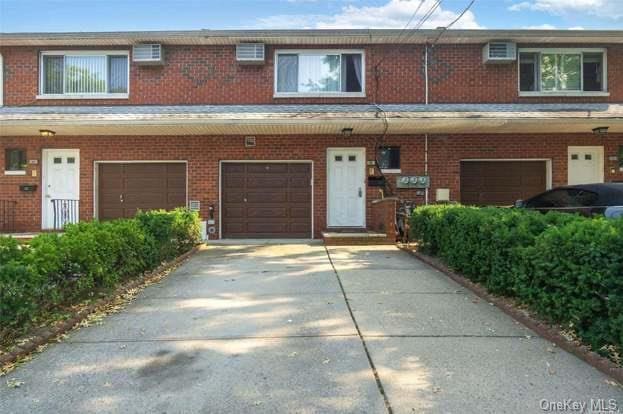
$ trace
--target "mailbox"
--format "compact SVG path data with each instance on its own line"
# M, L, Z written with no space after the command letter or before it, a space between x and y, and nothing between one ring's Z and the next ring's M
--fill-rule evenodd
M20 191L25 192L35 192L37 189L37 185L33 184L23 184L19 186Z

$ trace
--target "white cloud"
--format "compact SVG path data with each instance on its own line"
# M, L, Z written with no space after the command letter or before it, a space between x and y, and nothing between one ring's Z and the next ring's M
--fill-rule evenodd
M258 19L258 26L270 28L307 28L330 29L377 28L395 28L400 29L404 27L418 7L420 0L389 0L386 4L379 6L362 6L348 5L343 7L340 12L334 15L276 15ZM460 13L438 7L421 27L424 28L435 28L441 26L446 26L457 17ZM467 11L460 20L455 23L453 28L472 29L483 28L478 23L475 16L471 11ZM419 21L433 6L437 2L434 0L425 0L415 16L410 27L416 25Z
M569 27L568 30L585 30L585 28L581 26L572 26L574 27Z
M511 5L507 10L514 11L518 11L527 10L544 12L555 15L572 15L582 13L604 18L610 18L616 20L623 18L623 1L619 0L531 0L529 1L524 1Z
M550 24L542 24L540 25L527 26L521 28L523 29L534 30L553 30L557 29L556 27Z

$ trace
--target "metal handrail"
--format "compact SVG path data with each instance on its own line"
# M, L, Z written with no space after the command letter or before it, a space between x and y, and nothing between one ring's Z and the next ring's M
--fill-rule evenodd
M77 223L78 219L79 200L71 199L53 199L51 200L53 207L53 229L58 230L62 230L66 224Z
M15 232L15 226L16 208L17 202L13 200L0 200L0 232L4 232L8 233L11 232Z

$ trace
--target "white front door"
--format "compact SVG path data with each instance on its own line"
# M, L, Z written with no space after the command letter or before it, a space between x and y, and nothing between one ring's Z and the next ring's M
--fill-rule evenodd
M64 224L78 222L79 178L79 149L43 149L42 156L43 173L42 177L43 193L42 220L42 229L62 229Z
M579 184L600 183L604 181L604 151L602 146L570 146L568 149L568 184L571 185Z
M328 196L328 227L365 227L365 148L329 148L327 152Z

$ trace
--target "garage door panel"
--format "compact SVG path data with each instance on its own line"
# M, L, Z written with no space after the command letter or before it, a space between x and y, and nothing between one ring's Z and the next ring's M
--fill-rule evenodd
M280 189L288 186L288 178L284 176L277 176L268 175L264 176L247 177L247 188L276 188Z
M122 217L133 217L138 210L169 209L186 206L186 165L182 163L144 163L103 163L99 165L98 186L98 214L101 219L110 219Z
M274 206L266 207L261 207L250 205L247 208L247 218L288 218L288 211L287 207Z
M289 194L289 200L290 202L299 203L309 203L311 200L311 194L309 191L305 192L294 191Z
M245 216L245 208L236 206L235 207L229 206L225 206L223 210L223 217L226 218L244 218Z
M311 170L310 164L286 163L270 163L224 163L222 171L223 223L223 236L232 238L309 237L311 233Z
M256 222L251 221L247 223L247 232L253 234L261 233L266 234L287 234L289 230L288 225L281 221L268 221L265 220Z
M301 218L306 219L310 217L311 211L309 207L291 207L290 210L290 217L293 218Z
M236 191L232 190L223 194L223 202L226 203L240 203L244 202L245 194L243 191L239 191L238 189L234 190Z
M246 165L247 169L247 173L255 175L259 173L260 174L274 173L282 175L288 173L288 164L274 163L250 163Z
M309 179L309 177L305 176L291 176L293 177L289 177L289 186L292 188L308 188L310 184Z
M546 161L462 161L460 171L460 182L461 202L465 204L486 205L511 205L518 199L522 199L546 190Z
M244 176L239 176L235 175L237 176L225 176L223 180L223 187L225 187L233 189L233 188L237 188L241 189L245 187L245 180Z
M245 164L227 163L223 163L222 165L222 169L223 173L227 175L232 174L238 173L243 174L245 173Z
M286 188L279 191L275 191L271 189L271 190L259 193L257 192L248 192L246 197L248 203L284 203L288 201L288 194Z

